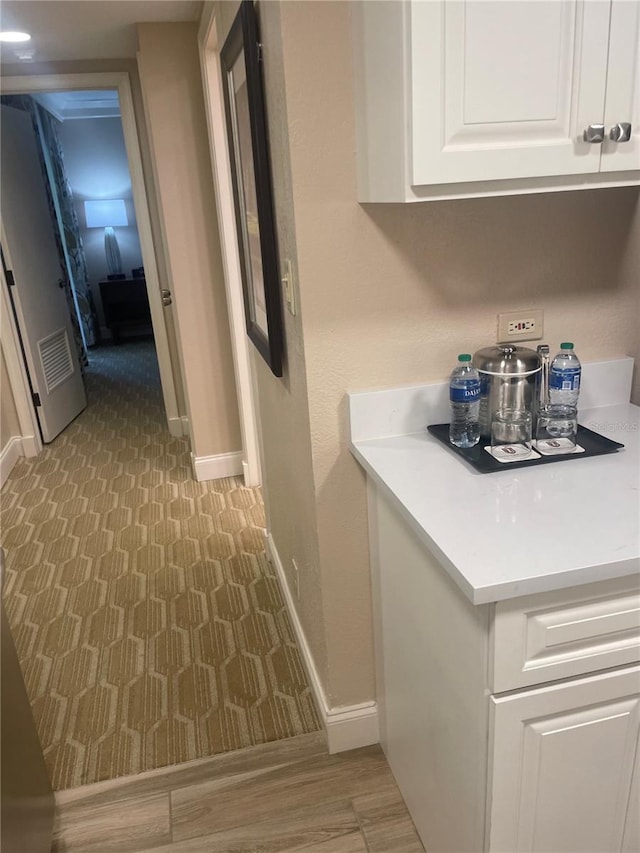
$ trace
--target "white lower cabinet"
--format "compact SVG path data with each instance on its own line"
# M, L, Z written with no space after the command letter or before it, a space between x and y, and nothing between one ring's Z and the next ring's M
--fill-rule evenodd
M415 534L392 500L368 480L377 691L381 743L427 853L636 853L640 850L640 593L638 577L621 578L484 605L474 605Z
M640 803L630 797L640 771L640 759L637 748L640 731L640 667L626 669L491 699L491 745L492 763L489 835L489 850L502 853L529 851L539 853L602 853L606 851L640 851L637 815Z

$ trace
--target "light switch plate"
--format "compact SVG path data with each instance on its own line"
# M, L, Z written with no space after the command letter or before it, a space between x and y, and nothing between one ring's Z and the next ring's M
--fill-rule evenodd
M290 259L284 259L283 264L283 269L281 279L284 295L286 305L291 314L295 316L296 312L295 293L295 286L292 263Z
M525 310L498 314L497 343L504 343L539 340L543 338L544 331L543 324L543 309L526 309Z

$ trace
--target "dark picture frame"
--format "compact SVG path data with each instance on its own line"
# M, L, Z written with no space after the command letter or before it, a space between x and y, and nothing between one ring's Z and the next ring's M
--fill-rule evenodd
M228 141L230 158L247 333L275 376L282 377L283 347L282 307L277 240L275 225L267 128L262 77L262 55L257 18L253 0L243 0L220 54Z

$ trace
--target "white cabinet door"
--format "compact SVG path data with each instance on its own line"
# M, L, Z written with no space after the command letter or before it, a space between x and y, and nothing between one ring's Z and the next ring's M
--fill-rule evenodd
M640 170L640 2L636 0L612 0L609 52L604 121L606 130L605 142L602 147L601 172ZM618 142L610 138L610 130L620 123L631 124L631 137L628 141Z
M410 169L412 185L439 184L593 173L599 172L601 145L583 142L583 131L588 125L602 122L605 98L610 6L609 0L522 0L516 3L499 0L448 0L444 2L412 0L410 10L412 144Z
M611 853L615 851L636 849L637 820L633 816L639 805L632 801L632 788L637 791L638 765L638 743L640 731L640 666L498 698L492 697L493 776L489 831L489 850L494 853Z
M352 4L358 174L358 199L363 202L410 201L632 185L640 183L640 0L385 0ZM629 141L610 139L609 132L619 124L633 127ZM600 141L586 142L582 136L590 126L601 126Z

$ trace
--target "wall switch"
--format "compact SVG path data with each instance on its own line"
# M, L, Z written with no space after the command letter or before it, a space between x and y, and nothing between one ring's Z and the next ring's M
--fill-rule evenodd
M502 343L539 340L543 338L544 331L543 326L543 309L529 309L521 311L498 314L497 342Z
M283 273L281 279L286 305L291 314L295 316L296 312L295 295L295 286L292 263L289 258L283 261Z
M294 558L293 560L292 558L293 574L294 590L296 599L299 600L300 596L299 581L299 572L297 564Z

